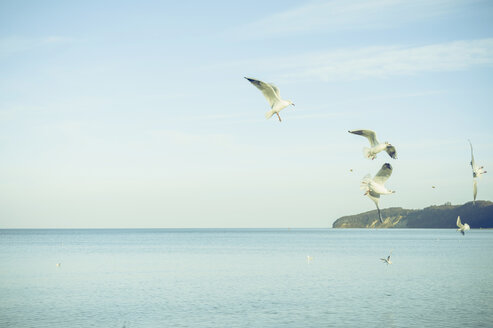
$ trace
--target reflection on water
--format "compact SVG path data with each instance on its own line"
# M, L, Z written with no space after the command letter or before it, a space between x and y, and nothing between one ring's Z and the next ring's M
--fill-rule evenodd
M314 327L340 327L355 326L382 327L489 327L493 321L493 230L472 230L464 237L452 230L407 230L253 229L208 229L186 230L0 230L0 327ZM385 264L379 259L387 256L392 249L392 265Z

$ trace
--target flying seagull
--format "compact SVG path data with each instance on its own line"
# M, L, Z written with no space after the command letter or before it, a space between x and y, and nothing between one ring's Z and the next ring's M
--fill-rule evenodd
M479 167L475 162L473 152L473 148L472 143L468 140L470 144L471 152L471 161L470 163L472 168L473 174L473 178L478 178L483 174L488 172L486 171L485 171L483 166Z
M281 117L279 116L279 112L290 105L296 106L289 100L285 100L281 99L279 89L275 85L251 78L244 77L246 79L259 89L267 100L271 108L265 115L268 120L271 117L275 114L277 115L280 122L281 122Z
M383 223L382 216L378 205L381 194L391 194L396 192L386 188L384 184L392 174L392 166L388 163L384 163L378 172L372 180L370 174L366 175L362 181L360 188L365 191L364 195L368 196L375 204L377 208L379 216L380 222Z
M465 235L465 231L466 231L470 230L470 226L466 223L462 224L460 218L460 216L458 216L457 221L456 223L458 228L457 231L460 231L462 235Z
M392 264L391 257L392 251L391 249L389 256L385 259L386 258L381 258L381 260L387 264L387 265Z
M473 204L475 204L475 202L477 195L477 182L476 178L478 178L483 174L487 173L487 171L485 171L483 166L479 167L481 166L476 165L474 158L473 152L473 148L472 143L468 140L470 145L471 151L471 160L470 164L472 168L473 178Z
M364 156L373 160L375 159L377 154L382 151L385 150L392 159L397 159L396 148L387 142L381 143L377 140L375 132L370 130L353 130L348 132L350 133L363 136L367 138L370 142L371 148L364 147Z

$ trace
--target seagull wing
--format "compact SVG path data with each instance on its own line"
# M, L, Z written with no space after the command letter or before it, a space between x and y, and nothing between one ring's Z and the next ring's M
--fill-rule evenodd
M375 191L370 190L368 194L368 197L373 200L378 207L379 197L380 199L380 194L373 192Z
M476 167L473 153L473 148L472 144L470 140L468 140L470 145L471 151L471 161L470 163L472 167L474 173L475 169L475 165Z
M381 214L378 203L379 203L380 194L373 192L375 191L370 190L368 194L368 196L375 204L377 208L378 213L380 222L383 223L382 215Z
M383 220L380 209L377 203L376 205L379 217L380 223L383 223Z
M276 102L278 102L280 99L278 95L279 91L280 90L276 88L278 87L273 88L272 85L259 80L254 79L245 77L246 79L259 89L267 100L271 108L273 108Z
M463 226L460 219L460 216L458 216L456 224L458 228L462 228Z
M353 130L351 131L347 131L350 133L363 136L367 138L369 140L371 147L373 147L379 144L378 139L377 141L375 132L369 130Z
M475 179L473 179L473 198L474 202L475 202L477 195L477 180Z
M373 180L377 183L383 185L388 179L391 175L393 170L391 165L389 163L385 163L376 175Z
M280 95L280 91L278 87L271 83L269 83L269 84L274 91L275 95L276 94L279 99L281 98Z
M471 161L470 163L472 168L473 174L473 178L476 178L477 176L478 168L475 163L473 152L473 148L472 144L470 140L468 140L470 145L471 151Z
M385 149L389 156L394 159L397 159L397 156L395 147L391 145L388 145L386 149Z

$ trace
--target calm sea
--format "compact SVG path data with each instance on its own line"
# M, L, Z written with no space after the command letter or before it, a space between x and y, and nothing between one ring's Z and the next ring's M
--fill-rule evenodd
M0 327L119 327L441 327L493 327L493 230L472 230L464 236L453 230L359 230L307 229L146 229L140 230L0 230ZM387 256L392 249L393 265L385 265L379 258Z

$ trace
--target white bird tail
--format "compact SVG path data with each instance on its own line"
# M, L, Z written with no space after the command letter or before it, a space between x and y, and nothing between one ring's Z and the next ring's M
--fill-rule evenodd
M365 158L370 158L372 157L371 150L370 148L366 147L363 148L363 153Z
M272 117L275 113L275 112L273 109L267 112L266 112L265 116L267 120L268 119Z

